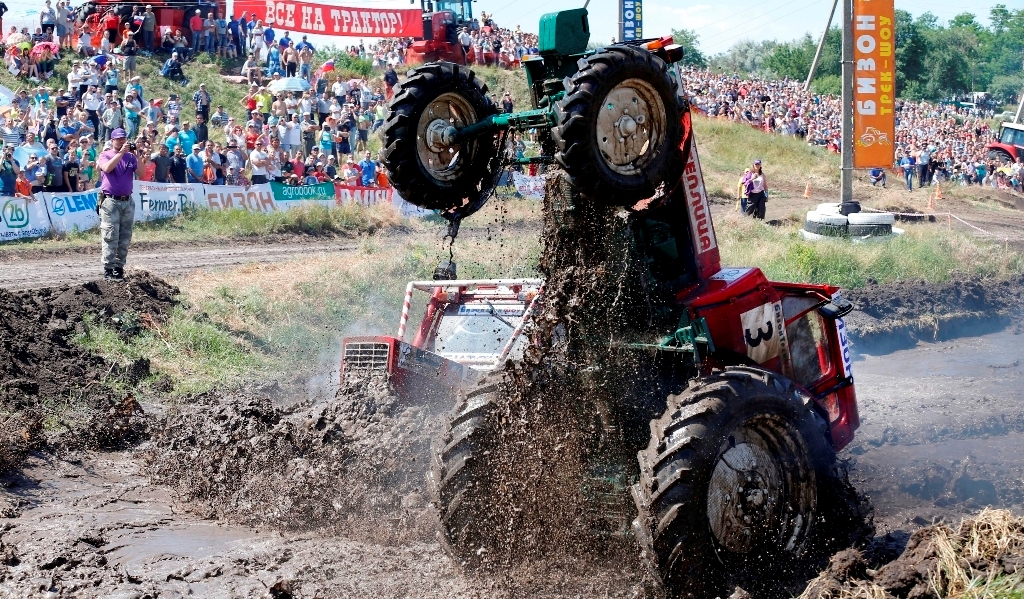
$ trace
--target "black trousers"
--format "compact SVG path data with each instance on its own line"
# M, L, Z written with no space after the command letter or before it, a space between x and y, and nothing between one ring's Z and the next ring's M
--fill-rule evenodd
M748 197L746 210L746 214L755 218L763 220L765 219L766 209L766 201L767 197L766 193L762 191L763 192L751 192Z

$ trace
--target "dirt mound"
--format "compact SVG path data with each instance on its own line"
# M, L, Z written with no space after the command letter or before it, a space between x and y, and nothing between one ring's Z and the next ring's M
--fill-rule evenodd
M421 408L401 405L386 379L349 379L332 401L292 413L275 406L272 397L280 390L275 384L227 393L209 393L182 403L176 410L152 426L152 445L141 451L153 479L174 489L180 500L190 502L188 509L236 523L292 530L323 530L339 533L368 533L378 541L387 542L388 535L403 539L418 538L426 533L418 525L427 506L421 490L434 423ZM384 521L402 526L376 527Z
M843 295L853 303L856 309L846 320L853 334L863 339L901 336L912 343L918 339L937 339L949 335L977 333L976 325L1002 319L1024 310L1024 275L1006 280L991 280L978 277L966 277L943 283L930 283L923 281L902 281L884 284L871 282L864 288L843 291Z
M828 568L807 586L800 599L823 599L863 597L875 599L904 598L925 599L1002 596L1015 596L1024 589L1024 518L1016 518L1007 510L983 510L976 518L964 519L956 529L945 525L936 525L918 530L910 538L904 551L898 558L875 569L869 569L869 558L857 550L847 550L834 555Z
M109 383L113 378L133 383L149 374L149 362L144 360L125 366L110 363L76 343L73 337L85 329L87 316L117 329L124 338L138 334L143 328L166 319L173 305L177 289L143 271L130 276L125 282L95 281L80 285L16 292L0 289L0 404L8 420L0 423L6 431L0 435L0 471L16 463L24 450L42 441L38 437L43 427L36 425L46 419L58 425L47 427L61 438L48 438L48 443L71 447L119 447L135 442L144 434L140 408L133 398L113 389Z

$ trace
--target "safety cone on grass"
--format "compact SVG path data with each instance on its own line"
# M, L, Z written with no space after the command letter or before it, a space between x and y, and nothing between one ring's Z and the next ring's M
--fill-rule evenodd
M810 198L810 185L809 182L806 186L804 195L802 196L805 198Z
M938 184L936 184L936 190L934 195L929 197L928 210L934 210L933 200L942 200L941 190L941 186Z

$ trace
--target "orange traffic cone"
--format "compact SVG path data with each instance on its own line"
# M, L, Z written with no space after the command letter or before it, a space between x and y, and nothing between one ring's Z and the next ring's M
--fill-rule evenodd
M929 194L928 199L928 204L927 209L930 211L934 209L933 202L933 196Z
M938 184L936 184L935 200L939 200L943 199L942 197L941 190L941 186Z
M810 185L809 182L806 186L804 195L802 196L805 198L810 198Z

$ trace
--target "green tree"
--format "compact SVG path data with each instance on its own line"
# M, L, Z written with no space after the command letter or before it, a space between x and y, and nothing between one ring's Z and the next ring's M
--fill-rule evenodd
M698 42L699 36L695 30L680 29L678 30L673 29L671 32L674 43L678 44L683 47L684 55L682 62L683 64L700 68L706 68L708 63L706 58L699 48Z

